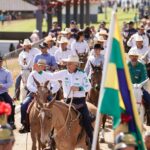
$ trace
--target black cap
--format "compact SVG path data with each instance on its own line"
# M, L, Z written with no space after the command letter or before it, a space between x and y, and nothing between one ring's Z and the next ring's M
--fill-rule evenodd
M128 21L130 22L127 24L131 25L135 23L133 21Z
M48 46L48 44L44 42L43 42L38 46L42 49L49 47Z
M94 49L103 49L103 47L99 44L95 44L94 47Z

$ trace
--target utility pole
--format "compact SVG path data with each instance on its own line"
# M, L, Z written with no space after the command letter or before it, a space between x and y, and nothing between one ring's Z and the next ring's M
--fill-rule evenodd
M57 2L57 18L59 27L62 28L62 2Z
M70 6L71 0L67 0L66 3L66 27L69 27L70 23Z
M78 21L78 0L73 0L73 18L77 23Z
M84 0L80 0L80 28L83 29L84 27Z
M90 1L88 0L86 0L86 25L89 25L90 23Z

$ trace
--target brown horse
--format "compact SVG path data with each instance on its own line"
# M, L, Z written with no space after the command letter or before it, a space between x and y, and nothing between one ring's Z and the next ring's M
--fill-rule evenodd
M100 85L102 76L102 65L96 66L94 66L91 62L90 64L92 69L91 78L91 83L92 87L91 89L88 93L87 97L87 101L88 101L93 104L97 107L98 103L99 93L100 89Z
M73 150L76 148L82 148L85 150L89 149L86 143L86 134L84 129L82 133L82 128L80 125L79 112L76 112L73 108L69 109L69 106L66 104L65 103L53 100L51 103L47 103L43 105L43 107L40 112L41 132L41 140L44 144L46 140L47 141L49 133L51 132L54 127L54 134L53 136L55 140L57 149L60 150ZM97 109L96 108L94 105L88 103L88 107L89 109L92 113L96 114ZM99 149L99 146L97 144L97 150Z
M32 143L32 150L37 150L36 143L38 140L38 150L43 150L41 149L45 148L45 145L41 143L40 139L41 135L40 129L41 130L39 117L40 107L42 104L47 102L47 96L51 94L47 87L47 86L49 82L50 81L45 82L44 86L41 86L39 82L35 79L34 80L37 86L38 90L37 94L34 97L35 100L34 101L31 105L32 105L30 109L29 116L30 127Z
M90 61L91 69L92 67L91 82L92 87L91 90L88 92L87 97L87 101L88 101L93 104L97 107L98 103L98 100L100 91L100 87L102 76L102 64L98 66L94 66ZM104 136L104 130L107 117L107 115L101 115L102 125L102 129L100 133L100 138L101 142L104 142L105 141Z
M88 53L84 52L85 53L78 53L77 49L76 52L76 53L79 58L80 63L81 61L80 68L83 69L84 69L87 61Z

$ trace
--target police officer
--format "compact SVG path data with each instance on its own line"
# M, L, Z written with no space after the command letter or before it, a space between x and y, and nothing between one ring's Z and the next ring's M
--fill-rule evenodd
M93 135L93 128L90 121L88 108L87 107L85 97L85 93L89 91L91 89L91 85L87 77L86 73L78 69L79 61L79 60L78 56L71 55L66 59L62 60L67 63L67 70L63 70L58 72L53 73L53 79L56 80L61 80L62 82L63 92L65 100L66 98L66 103L68 103L69 104L73 99L72 103L76 108L82 115L83 119L83 126L90 140L90 143L92 143Z

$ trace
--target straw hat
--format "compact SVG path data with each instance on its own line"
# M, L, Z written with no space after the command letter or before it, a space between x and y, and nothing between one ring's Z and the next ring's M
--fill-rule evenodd
M129 52L128 53L129 56L139 56L140 54L134 49L136 48L131 48Z
M107 35L108 37L108 34L106 30L100 30L99 35Z
M50 41L55 41L57 39L52 37L53 36L47 35L49 36L45 37L44 43L45 41L46 43Z
M69 28L65 28L65 30L60 32L63 34L66 34L71 33L71 29Z
M47 66L46 60L42 59L39 59L37 63L39 66L44 65L42 66Z
M106 41L103 36L99 36L97 39L97 41L101 42L105 42Z
M58 41L59 44L66 43L68 43L68 39L65 37L61 37L60 41Z
M80 63L79 58L79 57L75 55L71 55L66 59L61 60L64 62L71 62Z
M22 43L21 46L23 46L32 45L31 41L28 39L24 39L23 45Z
M143 37L139 35L138 34L135 38L135 41L143 41Z

